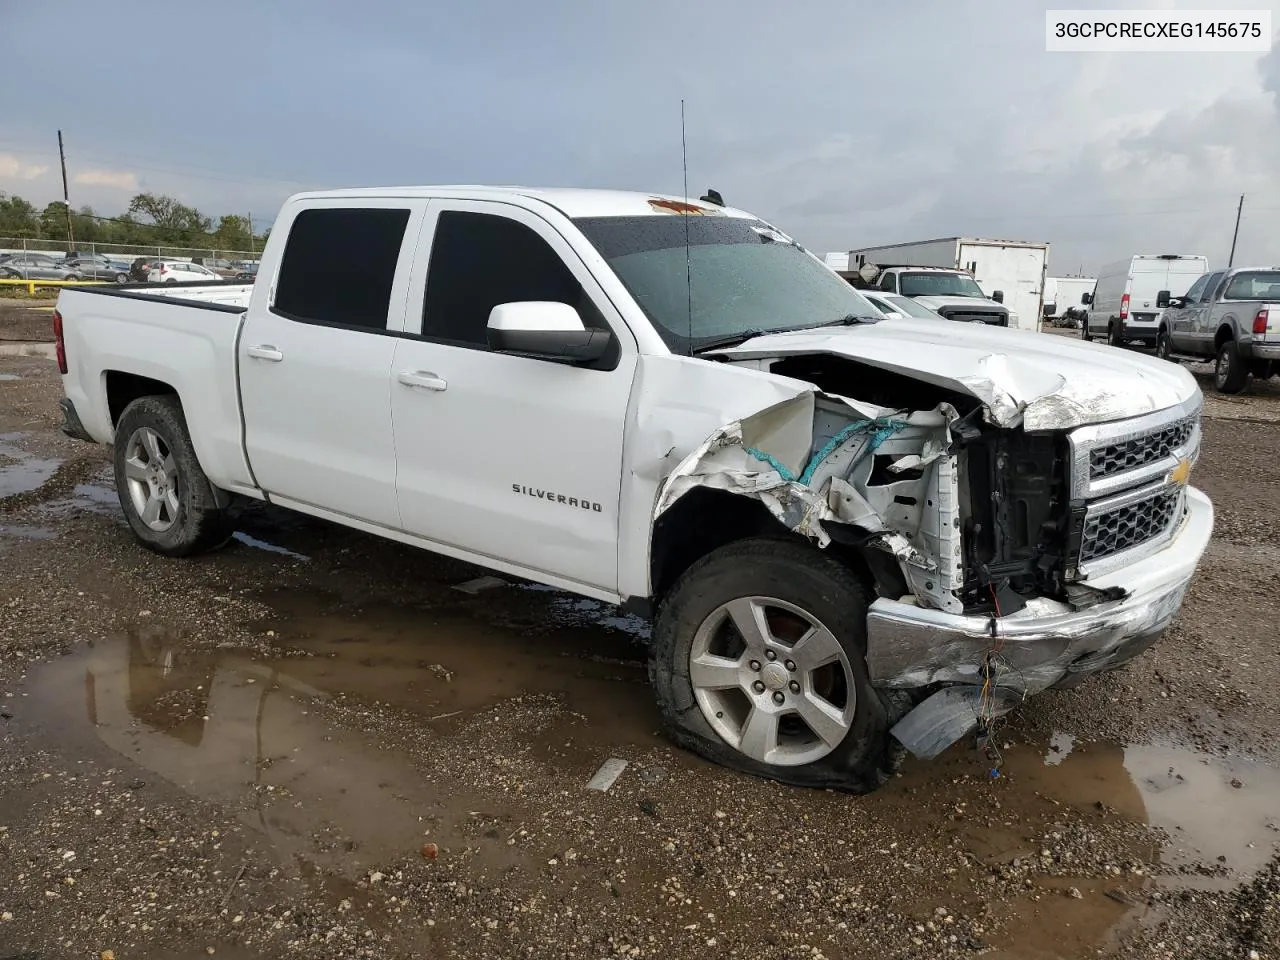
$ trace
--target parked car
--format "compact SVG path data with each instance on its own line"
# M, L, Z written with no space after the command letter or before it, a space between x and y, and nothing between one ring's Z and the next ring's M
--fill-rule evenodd
M1199 450L1202 395L1188 370L1151 357L985 326L883 320L865 298L779 229L741 210L655 194L469 187L301 193L284 204L261 260L273 283L120 291L88 286L62 292L53 320L67 434L114 447L115 483L127 522L140 544L165 556L189 556L227 542L237 496L264 501L653 616L650 671L664 725L676 741L717 762L792 784L868 791L887 781L904 747L928 758L1034 694L1119 666L1149 647L1175 616L1213 530L1212 504L1186 481ZM716 295L690 297L689 278Z
M259 263L249 263L242 266L235 276L236 279L242 282L252 282L256 279Z
M878 291L861 291L865 297L885 315L895 318L909 318L942 320L946 318L909 297L896 294L882 293Z
M0 264L0 277L11 279L79 280L83 278L81 274L61 260L45 254L28 253L16 255Z
M223 279L218 275L204 266L186 261L178 260L160 260L152 264L148 276L148 281L154 283L170 283L211 281Z
M1207 271L1207 258L1196 255L1165 254L1161 255L1136 255L1112 264L1100 272L1093 291L1082 295L1081 302L1088 307L1086 318L1081 327L1081 338L1087 341L1104 336L1113 347L1133 341L1139 341L1148 348L1156 344L1159 310L1155 303L1160 290L1184 290Z
M112 260L102 254L72 257L65 261L66 265L82 277L86 279L101 280L109 280L121 283L127 282L130 278L128 265L118 261Z
M1165 359L1198 362L1215 358L1215 387L1219 392L1233 394L1243 391L1250 376L1264 380L1280 372L1280 268L1251 267L1216 271L1199 278L1184 295L1173 297L1167 288L1157 294L1157 305L1165 308L1158 322L1157 355Z
M193 257L191 262L202 266L221 277L226 278L231 278L236 276L237 270L230 260L215 258Z

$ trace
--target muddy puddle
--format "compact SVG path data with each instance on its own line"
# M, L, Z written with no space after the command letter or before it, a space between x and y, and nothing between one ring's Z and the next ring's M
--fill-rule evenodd
M55 459L45 459L32 456L16 444L23 434L0 434L0 498L26 493L37 489L53 477L62 461Z
M0 382L9 381L14 381L22 379L19 375L14 374L0 373Z
M656 733L657 718L633 624L611 608L546 590L489 584L475 595L449 588L428 606L359 603L291 590L260 595L275 614L251 625L270 652L204 649L146 626L70 654L33 673L25 699L34 721L59 739L104 748L136 764L129 776L165 780L194 797L223 806L269 846L280 863L353 882L432 843L475 876L518 886L546 867L546 856L507 842L523 824L548 816L546 802L457 776L459 750L497 772L514 757L557 790L579 795L604 757L632 757L615 790L653 791L667 820L706 817L705 794L730 790L749 807L779 788L744 777L730 777L672 750ZM883 866L903 872L897 909L927 918L941 901L976 915L987 907L973 878L1034 864L1022 892L992 907L1011 933L988 941L993 957L1087 956L1117 930L1148 915L1154 891L1192 886L1228 887L1243 882L1280 850L1280 770L1243 760L1224 760L1171 744L1135 745L1083 741L1063 731L1044 743L1004 743L998 777L973 749L959 746L932 763L911 762L885 789L867 798L785 792L783 806L806 800L817 821L878 823L885 838ZM636 881L671 866L648 864L647 818L618 828ZM927 863L949 848L978 870L912 873L910 847ZM539 723L499 723L532 702L550 706ZM646 779L656 762L662 778Z

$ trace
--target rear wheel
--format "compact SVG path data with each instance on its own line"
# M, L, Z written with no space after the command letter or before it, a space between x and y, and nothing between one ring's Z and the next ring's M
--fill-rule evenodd
M1108 331L1108 344L1114 347L1122 347L1125 341L1122 335L1122 327L1120 321L1114 321L1109 324Z
M1089 322L1088 318L1081 321L1081 339L1088 342L1093 340L1089 326Z
M218 504L218 493L208 479L196 458L180 403L172 396L151 396L131 402L117 423L114 447L114 468L118 496L126 518L139 542L153 551L169 556L188 556L223 544L233 531L228 510Z
M1217 353L1215 365L1215 386L1218 391L1225 394L1237 394L1243 391L1247 383L1248 371L1239 353L1235 340L1226 340L1220 346Z
M661 605L656 622L650 671L666 728L678 744L727 767L790 784L867 792L884 783L903 753L889 739L886 703L870 685L865 664L866 599L862 585L840 562L804 544L772 539L752 539L721 547L690 567Z

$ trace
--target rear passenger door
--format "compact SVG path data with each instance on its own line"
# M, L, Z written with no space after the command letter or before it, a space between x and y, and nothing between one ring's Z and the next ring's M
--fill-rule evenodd
M624 425L636 363L636 347L629 331L571 245L551 221L513 204L483 201L433 200L423 230L403 337L396 345L391 384L398 472L398 500L404 529L461 554L489 558L590 593L615 594L618 581L618 525ZM556 301L574 306L586 327L612 330L616 341L611 355L589 367L491 352L486 323L494 305L524 301Z
M321 201L300 210L276 229L289 231L276 275L258 279L258 286L269 282L268 297L254 296L238 348L246 450L256 481L272 498L311 512L324 511L387 527L400 527L395 488L396 469L388 382L398 332L402 326L414 245L426 203L417 199Z

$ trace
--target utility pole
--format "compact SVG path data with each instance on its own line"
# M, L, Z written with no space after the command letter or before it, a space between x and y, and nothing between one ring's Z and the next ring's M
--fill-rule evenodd
M248 214L249 251L252 259L255 254L254 247L253 221L251 211Z
M1228 269L1232 268L1235 253L1243 205L1244 195L1241 195L1239 201L1237 215L1228 265Z
M68 253L74 251L74 236L71 210L69 199L68 182L62 132L58 130L58 141L64 197L64 204L66 212L68 236Z

